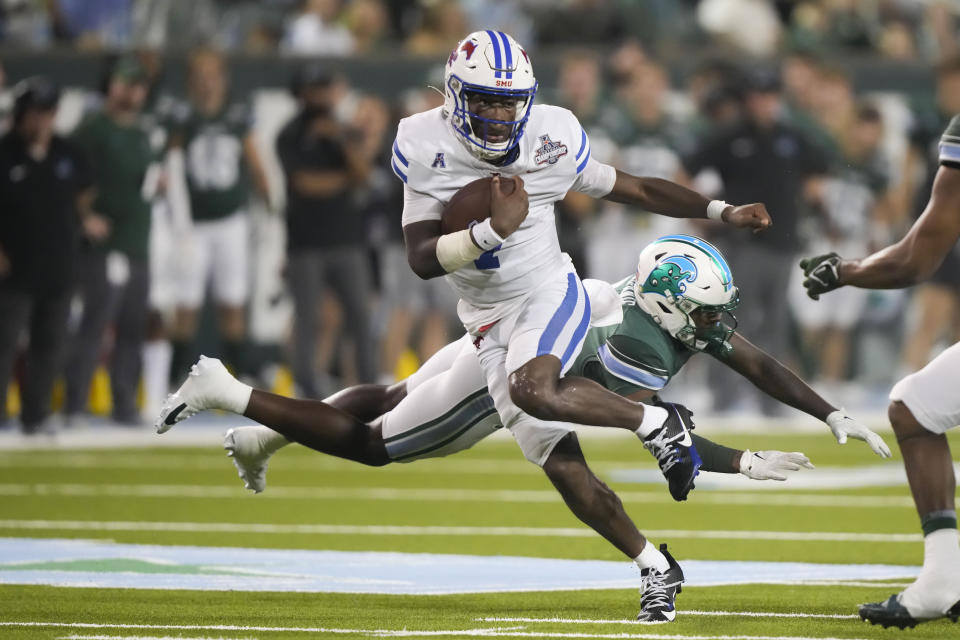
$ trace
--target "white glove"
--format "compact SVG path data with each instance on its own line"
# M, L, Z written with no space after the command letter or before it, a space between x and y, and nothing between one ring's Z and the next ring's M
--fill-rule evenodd
M792 471L797 471L803 468L811 469L816 468L802 452L785 452L773 450L754 452L745 449L740 460L740 473L754 480L772 480L783 481L787 479L785 472Z
M844 410L840 409L829 414L825 421L829 426L839 444L845 444L848 437L865 441L876 454L884 458L892 457L891 450L880 436L859 422L847 415Z

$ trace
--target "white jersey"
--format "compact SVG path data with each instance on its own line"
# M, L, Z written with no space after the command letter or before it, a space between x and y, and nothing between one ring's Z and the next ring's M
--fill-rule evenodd
M496 174L522 177L529 197L529 212L521 226L498 247L485 253L473 264L448 274L447 278L461 298L460 315L468 330L496 320L525 298L547 279L572 269L569 258L559 250L553 204L573 189L601 198L612 190L616 175L614 168L591 160L589 140L578 120L569 110L554 106L534 105L531 110L516 160L508 165L499 167L477 158L468 151L443 115L441 107L405 118L401 121L393 148L392 169L405 184L405 202L402 221L404 226L426 220L439 220L444 206L458 190L474 180Z

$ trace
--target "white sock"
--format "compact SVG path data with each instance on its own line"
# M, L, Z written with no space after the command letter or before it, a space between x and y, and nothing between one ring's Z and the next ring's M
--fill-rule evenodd
M151 420L158 415L169 391L169 379L172 354L172 346L168 340L153 340L145 343L142 352L143 365L144 405L144 412Z
M222 378L218 372L216 381L218 386L214 396L217 402L215 408L226 410L241 415L245 413L253 389L250 385L244 384L223 368L223 386L219 387ZM201 356L201 364L206 356ZM217 366L222 367L222 363Z
M644 415L641 424L636 430L637 434L642 440L662 426L669 416L667 410L660 407L641 403L644 408Z
M232 384L224 389L222 397L223 401L221 408L240 415L244 414L249 403L249 400L253 390L251 386L240 382L231 376Z
M640 554L633 561L642 569L652 568L661 573L666 572L670 567L669 562L663 554L648 540L645 545Z
M956 528L944 528L932 532L924 537L924 565L923 572L931 571L935 573L950 574L955 580L959 577L957 573L960 568L960 536Z
M292 443L285 436L263 425L256 425L257 436L263 451L267 453L272 454L281 448Z
M960 541L957 529L947 528L934 531L924 537L924 565L916 581L903 592L900 601L913 616L921 618L937 617L943 613L960 599Z

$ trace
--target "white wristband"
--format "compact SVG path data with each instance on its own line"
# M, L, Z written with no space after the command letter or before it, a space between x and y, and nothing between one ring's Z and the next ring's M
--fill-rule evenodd
M706 214L707 212L707 218L714 220L722 220L722 213L729 205L725 201L719 200L713 200L708 203Z
M474 242L480 246L484 251L488 251L496 247L504 242L504 238L500 237L492 227L490 218L487 218L481 222L474 224L470 228Z
M469 264L478 258L485 251L474 243L469 230L463 230L440 236L437 241L436 250L437 259L443 269L449 273Z

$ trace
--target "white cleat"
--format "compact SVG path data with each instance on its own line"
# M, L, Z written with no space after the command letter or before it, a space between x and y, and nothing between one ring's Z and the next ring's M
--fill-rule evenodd
M224 437L224 448L232 459L245 488L256 493L264 491L266 484L266 473L269 459L276 450L268 445L269 440L277 435L269 429L260 425L231 428Z
M208 409L224 409L231 410L233 403L228 400L238 385L244 386L233 377L219 359L201 356L197 363L193 365L186 380L177 391L169 395L163 405L155 425L157 433L162 434L169 430L177 423Z

